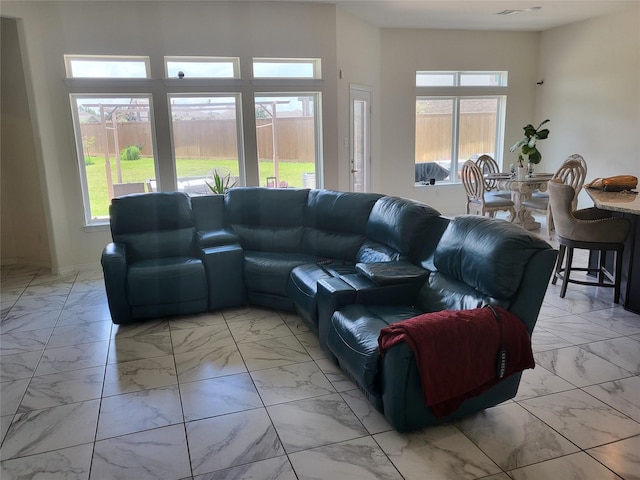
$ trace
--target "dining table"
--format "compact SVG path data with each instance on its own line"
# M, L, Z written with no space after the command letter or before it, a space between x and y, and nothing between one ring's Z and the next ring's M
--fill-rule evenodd
M614 217L626 218L630 221L631 227L625 243L623 254L621 282L621 304L627 310L640 315L640 195L634 191L611 192L585 187L585 191L593 201L596 208L610 211ZM598 260L597 252L591 252L589 258L589 267L594 269L597 265ZM613 256L608 256L605 261L605 267L609 272L613 272Z
M532 173L519 180L516 176L506 173L486 174L486 179L494 180L499 190L508 191L511 193L511 200L513 201L516 214L515 218L512 218L512 214L509 214L508 220L514 223L522 224L523 228L530 230L535 230L540 229L541 223L537 222L529 210L524 208L523 203L531 198L534 192L545 192L547 189L547 183L553 177L553 173Z

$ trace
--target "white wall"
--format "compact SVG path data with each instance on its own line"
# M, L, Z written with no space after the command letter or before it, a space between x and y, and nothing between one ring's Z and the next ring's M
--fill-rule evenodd
M633 2L628 10L544 32L540 44L540 76L545 81L539 92L538 115L550 118L550 137L542 145L545 164L553 171L569 154L578 153L583 155L588 165L587 179L620 174L632 174L640 178L640 150L639 146L640 124L640 4ZM587 195L583 192L580 197L580 207L592 205Z
M539 33L524 32L496 32L402 29L382 29L382 136L381 157L374 169L377 184L382 192L416 199L427 203L446 215L463 214L466 196L461 185L444 185L414 187L415 139L415 73L419 70L506 70L510 73L507 94L504 158L507 165L517 157L507 149L522 137L522 126L537 121L535 110Z
M449 215L462 213L464 196L461 186L413 187L414 144L415 70L509 70L509 81L504 152L506 164L515 157L507 148L520 138L524 124L551 117L551 136L541 147L544 157L540 168L552 172L569 153L582 153L589 163L589 177L629 172L640 176L636 141L640 130L639 8L636 2L628 11L542 33L377 29L328 4L252 2L40 2L2 1L2 15L18 18L34 141L26 170L39 173L42 182L40 195L23 195L24 209L5 210L5 178L3 165L3 215L23 221L23 213L44 209L45 221L35 221L29 235L46 226L52 266L55 272L98 265L101 248L111 239L108 229L86 231L67 87L64 82L63 54L130 54L151 56L155 79L164 76L158 69L164 55L227 55L243 57L243 72L252 56L311 56L323 59L323 111L325 187L347 190L348 154L341 141L348 133L348 84L353 83L373 86L373 190L418 199ZM247 131L247 162L257 164L254 137ZM165 167L170 156L165 139L158 152ZM6 142L18 141L3 134L3 157ZM545 82L541 88L535 84L542 77ZM338 68L346 75L339 81Z
M2 17L1 22L1 76L0 83L2 87L0 99L1 118L0 145L1 214L0 239L1 261L3 265L15 263L44 267L50 267L51 261L42 192L41 177L36 160L33 130L30 115L21 55L19 47L17 21Z
M337 69L343 71L343 78L338 80L338 105L339 110L337 122L340 142L338 168L329 175L336 176L339 190L350 190L350 149L344 145L344 139L349 139L350 131L350 102L349 93L351 84L367 87L372 89L371 138L371 151L372 163L379 164L381 137L380 133L381 109L380 67L381 63L381 42L380 29L366 23L349 13L338 8L337 15ZM380 185L373 184L370 191L380 191Z
M44 202L49 220L52 269L56 272L98 265L103 246L111 240L108 228L85 228L68 89L65 84L63 54L150 55L153 79L163 79L163 56L170 55L240 56L242 72L249 72L253 56L292 57L321 57L323 70L323 147L326 171L335 172L338 155L336 45L335 6L327 4L276 2L113 2L92 1L62 2L24 2L4 1L1 14L20 19L24 32L23 54L36 141L36 157L46 185ZM159 179L165 185L173 177L168 125L156 125L157 136L156 155L159 160ZM247 171L256 170L247 175L249 184L257 184L257 150L254 133L249 131L244 133ZM253 113L252 90L247 82L242 88L245 118ZM154 108L167 110L166 101L155 97ZM328 188L337 188L335 173L325 184Z

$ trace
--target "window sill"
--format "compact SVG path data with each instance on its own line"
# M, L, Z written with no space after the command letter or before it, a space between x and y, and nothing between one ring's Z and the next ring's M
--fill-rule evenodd
M457 186L461 185L461 182L439 181L438 180L435 184L421 183L414 183L414 188L418 188L420 189L426 187L431 187L429 188L444 186Z
M88 233L95 233L99 232L110 231L110 225L108 221L105 223L100 223L85 225L83 228L84 231Z

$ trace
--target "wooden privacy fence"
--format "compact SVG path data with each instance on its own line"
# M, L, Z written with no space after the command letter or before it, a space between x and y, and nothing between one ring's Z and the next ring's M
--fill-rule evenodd
M238 158L236 119L205 119L205 120L173 121L173 137L177 158ZM277 153L280 160L286 161L315 162L314 123L313 117L276 118L276 131ZM142 147L141 155L153 155L151 131L149 122L129 122L117 124L118 146L122 149L129 145L137 145ZM99 124L83 123L81 127L83 139L93 137L95 141L84 154L98 155L104 154L106 141L112 157L115 153L113 130L109 131L105 140L104 127ZM256 119L259 158L273 159L273 125L271 119Z
M173 134L177 157L206 158L237 158L236 119L204 119L199 120L173 121ZM314 121L312 117L276 118L276 130L275 134L278 159L284 161L314 162L315 158L314 133ZM451 145L451 116L443 114L427 114L416 116L416 162L425 162L450 159ZM485 113L469 113L461 116L460 123L461 148L459 158L469 158L472 154L491 152L495 152L495 114ZM117 125L118 143L121 150L129 145L138 145L142 147L142 155L152 155L152 141L150 124L146 122L125 122ZM260 159L273 159L273 145L274 133L271 119L256 119L258 150ZM95 142L85 154L95 155L104 153L105 149L104 129L100 124L84 123L81 128L83 138L94 138ZM114 156L113 130L107 133L110 155Z
M425 114L416 116L416 163L427 162L442 160L447 161L451 159L452 117L446 114ZM459 147L459 158L469 159L470 155L495 152L496 128L496 115L492 113L465 113L460 116L459 133L460 138Z

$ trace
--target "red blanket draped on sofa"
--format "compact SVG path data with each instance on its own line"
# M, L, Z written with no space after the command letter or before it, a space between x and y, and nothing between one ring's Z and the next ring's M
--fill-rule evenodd
M528 368L535 368L529 335L524 324L517 316L499 307L492 307L498 315L498 320L490 307L467 310L433 312L395 323L382 329L379 336L379 349L382 355L390 347L404 341L412 348L422 380L422 386L426 403L439 418L454 412L465 399L478 395L500 381L497 371L499 351L503 348L506 352L506 365L503 378Z

